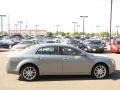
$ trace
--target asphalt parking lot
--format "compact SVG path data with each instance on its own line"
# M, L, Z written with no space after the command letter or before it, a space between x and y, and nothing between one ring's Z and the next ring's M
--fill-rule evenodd
M106 56L114 58L116 61L116 69L115 73L114 73L107 78L106 79L98 80L93 79L89 76L41 76L38 81L34 81L30 82L22 81L19 80L17 75L8 75L5 70L5 68L7 60L7 56L8 50L6 50L0 49L0 90L119 90L120 86L120 54L106 53L100 55L106 55Z

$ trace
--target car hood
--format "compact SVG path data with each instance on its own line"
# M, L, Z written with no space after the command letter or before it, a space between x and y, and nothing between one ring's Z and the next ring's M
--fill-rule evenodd
M114 44L111 46L118 48L120 48L120 44Z
M88 46L95 47L99 47L104 45L101 44L88 44Z

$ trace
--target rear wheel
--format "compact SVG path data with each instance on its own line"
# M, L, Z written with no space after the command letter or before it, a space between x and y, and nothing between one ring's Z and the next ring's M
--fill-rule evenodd
M27 66L23 66L23 68L21 70L20 75L20 79L28 81L36 80L37 79L39 75L39 71L38 71L37 67L36 67L33 65L25 65Z
M12 44L11 46L10 44L8 48L11 49L12 48Z
M108 69L106 65L102 64L98 64L93 67L91 75L95 78L100 79L105 78L108 74Z

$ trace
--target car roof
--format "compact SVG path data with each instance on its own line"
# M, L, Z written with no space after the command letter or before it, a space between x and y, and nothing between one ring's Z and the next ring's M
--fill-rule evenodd
M86 41L103 41L100 39L86 39Z
M80 49L72 45L59 43L48 43L46 44L39 44L33 45L21 51L21 53L34 53L40 48L48 46L60 46L73 48L73 49L81 51Z
M32 45L32 47L36 47L37 48L47 46L64 46L68 47L77 48L73 46L74 45L60 43L44 43L46 44L42 44Z

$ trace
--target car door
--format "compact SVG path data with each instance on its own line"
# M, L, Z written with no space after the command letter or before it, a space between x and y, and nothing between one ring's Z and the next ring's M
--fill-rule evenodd
M63 56L61 58L63 62L63 74L78 74L82 73L80 74L88 72L88 68L90 63L89 64L89 60L84 56L79 55L81 54L81 52L73 48L69 47L60 47L58 48L63 48L63 54L60 54ZM62 51L60 50L59 50L60 52Z
M39 66L41 74L48 75L55 75L63 73L62 72L62 62L58 55L58 46L48 46L40 48L37 52L38 55L39 53L40 59L40 65Z

